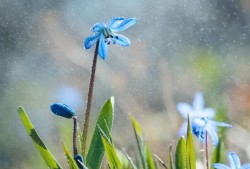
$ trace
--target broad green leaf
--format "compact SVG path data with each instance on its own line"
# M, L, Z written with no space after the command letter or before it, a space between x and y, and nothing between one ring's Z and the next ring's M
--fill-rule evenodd
M67 157L68 163L70 169L78 169L78 167L75 161L70 152L66 146L63 142L61 142L62 144L65 155Z
M105 152L107 157L110 169L122 169L123 167L119 159L114 146L107 137L100 127L101 138L105 149Z
M60 169L62 168L55 158L53 156L41 139L35 130L28 116L23 107L19 107L18 110L19 115L23 123L26 130L26 131L31 138L35 146L39 152L41 156L42 156L49 168L54 169Z
M181 137L178 142L176 149L175 156L175 163L176 169L187 169L187 164L186 159L187 161L186 154L186 142L184 137Z
M221 163L224 164L225 162L225 147L223 141L221 139L220 137L219 142L216 148L214 149L212 157L211 164L217 163ZM214 168L212 167L211 167L212 169Z
M187 165L187 169L196 169L196 163L195 152L193 140L192 133L190 125L190 120L188 116L188 125L187 134L186 149L186 155L187 161L186 159Z
M171 153L172 147L171 145L169 148L168 156L169 168L172 169L173 169L173 162Z
M146 145L147 160L148 165L148 169L155 169L154 159L153 158L152 153L148 145Z
M86 160L86 166L90 169L99 169L101 165L104 154L104 146L102 142L102 140L99 129L98 130L98 125L100 126L105 134L105 135L109 136L109 131L111 131L113 123L114 113L114 99L112 96L103 106L99 115L95 128L93 135L88 152Z
M134 117L130 116L132 123L136 139L138 148L139 150L140 161L143 168L144 169L148 169L147 156L146 149L143 138L142 132L140 127L138 123L135 119Z

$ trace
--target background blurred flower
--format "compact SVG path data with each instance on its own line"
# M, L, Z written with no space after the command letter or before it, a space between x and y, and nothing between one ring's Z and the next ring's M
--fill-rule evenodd
M232 127L231 125L226 123L214 121L208 119L204 117L200 117L202 118L193 118L191 121L191 126L193 134L197 136L198 139L204 143L205 143L206 137L206 133L207 131L209 135L215 147L216 145L217 147L219 141L217 131L217 126L224 127Z
M205 108L205 104L203 95L201 92L197 92L195 95L192 106L186 103L181 103L177 104L177 109L183 117L187 120L188 116L189 116L191 124L191 128L193 133L198 139L204 143L205 141L206 131L209 135L215 147L216 145L217 147L218 141L217 126L226 127L232 127L231 125L226 123L214 121L212 120L215 115L215 113L214 109L210 108ZM180 136L184 135L187 131L187 122L188 121L184 122L179 131Z
M182 102L177 104L177 109L179 112L183 117L183 118L187 120L189 115L190 120L191 122L193 118L205 118L210 119L214 118L215 114L215 110L212 108L205 108L205 103L203 94L201 92L197 92L194 97L193 104L191 105L187 103ZM185 122L181 127L181 128L179 131L179 135L183 135L186 133L187 129L187 122Z
M248 163L241 165L241 164L240 160L237 154L233 152L229 152L227 156L228 156L228 159L230 167L226 165L218 163L212 164L213 167L217 169L250 169L250 163Z

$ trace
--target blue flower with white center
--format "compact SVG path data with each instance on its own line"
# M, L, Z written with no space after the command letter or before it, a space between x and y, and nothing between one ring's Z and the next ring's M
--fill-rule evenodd
M233 152L229 152L227 155L229 163L230 166L228 166L224 164L216 163L211 165L216 169L250 169L250 163L248 163L241 165L240 159L239 158L237 154Z
M214 118L215 114L215 110L211 108L205 108L205 103L203 95L201 92L197 92L194 97L193 104L191 105L187 103L181 103L177 104L177 109L180 113L186 120L181 127L179 131L179 135L181 136L185 134L187 130L187 120L189 115L191 127L193 134L197 136L200 141L205 142L205 136L207 131L214 145L217 146L218 143L217 126L226 127L232 127L231 125L221 122L213 121L212 119Z
M226 123L210 120L204 117L202 117L196 118L198 117L191 119L191 126L192 132L198 139L204 143L205 143L206 137L206 132L207 132L211 139L215 147L216 145L217 147L219 140L217 133L217 126L224 127L232 127L231 125Z
M125 19L124 17L116 17L112 19L106 24L102 23L98 23L94 24L91 30L93 34L85 39L84 44L85 49L89 49L90 48L99 41L98 54L103 60L105 60L107 56L108 52L108 45L112 43L121 46L125 46L125 47L130 45L130 40L126 37L122 35L116 33L120 32L130 27L135 24L138 21L134 18Z

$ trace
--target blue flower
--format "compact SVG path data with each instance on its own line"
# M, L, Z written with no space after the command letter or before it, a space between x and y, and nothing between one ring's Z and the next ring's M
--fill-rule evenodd
M55 103L50 106L52 112L57 115L67 118L73 118L71 117L75 116L76 113L75 112L72 108L65 104L59 103Z
M179 135L181 135L181 136L185 134L187 130L187 120L189 115L191 127L193 134L197 136L200 141L205 142L205 136L207 131L214 145L217 146L218 143L217 126L226 127L231 127L231 125L221 122L213 121L212 119L214 118L215 114L215 110L211 108L205 108L205 103L203 95L201 92L197 92L194 97L193 104L191 105L187 103L181 103L177 104L177 109L184 118L186 121L181 127L179 131Z
M108 45L111 43L121 46L125 46L125 47L130 45L130 40L126 37L122 35L118 34L115 33L120 32L130 27L135 24L138 21L134 18L125 19L124 17L116 17L112 19L106 24L102 23L98 23L94 24L91 30L93 34L85 39L84 44L85 49L88 49L92 47L99 39L99 44L98 53L100 57L104 60L106 59L108 52Z
M211 139L215 147L216 145L217 147L219 141L217 133L217 126L224 127L232 127L231 125L226 123L214 121L209 119L205 117L198 117L191 119L190 124L191 122L191 126L192 132L198 139L204 143L205 143L206 137L206 132L207 132Z
M233 152L229 152L227 155L230 167L226 165L218 163L212 164L212 166L216 169L250 169L250 163L247 163L243 165L242 166L240 160L237 154Z

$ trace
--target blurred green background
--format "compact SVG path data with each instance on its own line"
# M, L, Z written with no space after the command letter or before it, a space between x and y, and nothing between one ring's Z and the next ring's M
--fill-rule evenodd
M164 159L169 145L175 145L178 137L177 132L183 120L176 110L175 105L179 102L191 102L196 91L202 91L205 96L206 105L226 112L230 123L235 126L226 133L227 150L238 152L243 162L250 161L250 127L249 123L250 111L250 26L250 0L231 1L225 0L160 0L156 1L130 0L125 1L117 0L90 1L78 0L74 1L58 0L51 1L47 0L36 1L20 0L1 0L0 7L0 134L0 168L33 169L47 168L45 164L25 132L17 113L18 106L24 106L36 128L38 132L59 162L66 166L66 160L59 142L63 139L70 148L71 144L72 121L52 115L48 106L55 102L61 102L68 103L77 111L80 124L82 124L91 67L94 49L84 50L82 44L83 40L91 34L90 27L97 22L106 22L113 17L119 16L134 17L138 19L138 24L121 33L131 40L131 46L127 48L117 47L110 44L108 57L105 62L98 58L94 98L91 121L93 126L100 108L107 98L114 95L116 102L116 112L114 127L112 132L115 144L119 148L126 148L127 152L132 152L135 142L132 128L128 117L129 113L133 114L141 125L146 139L151 145L153 152Z

